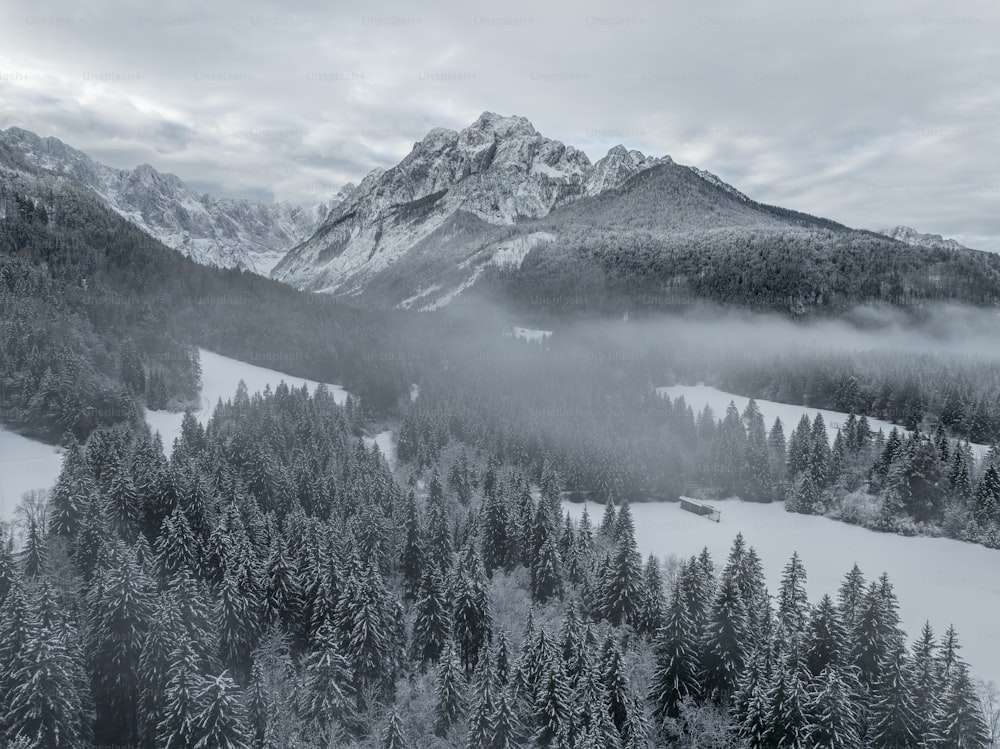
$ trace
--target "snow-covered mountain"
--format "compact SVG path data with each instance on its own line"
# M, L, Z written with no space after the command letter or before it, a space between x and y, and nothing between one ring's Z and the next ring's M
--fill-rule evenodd
M267 275L289 249L311 235L324 219L329 209L329 205L295 206L285 203L265 203L244 199L218 198L195 192L176 176L159 172L147 164L128 170L108 167L53 137L41 137L29 131L13 127L0 132L4 163L9 167L24 166L42 168L89 187L113 209L168 246L180 251L200 263L225 267L239 267ZM334 205L351 191L346 189L333 201Z
M471 260L465 249L475 248L487 227L512 226L545 216L561 206L617 188L637 174L658 165L673 163L668 157L654 158L618 145L594 165L582 151L540 135L526 118L485 113L461 132L440 128L432 129L395 168L372 171L341 205L334 207L314 235L287 254L274 270L273 277L304 289L348 295L362 294L375 278L403 259L425 251L432 236L438 246L456 250L461 257L443 250L440 257L449 265L465 262L464 271L448 283L438 282L441 293L416 288L406 307L420 299L424 305L447 302L447 296L473 280L484 259ZM487 254L499 263L512 263L545 236L519 238L512 246L495 246Z
M908 245L938 249L959 250L970 249L953 239L946 239L939 235L935 234L921 233L907 226L900 225L890 229L878 230L878 233L896 240Z

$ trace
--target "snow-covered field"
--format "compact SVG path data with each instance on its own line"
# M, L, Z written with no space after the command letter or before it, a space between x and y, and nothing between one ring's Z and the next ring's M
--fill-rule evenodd
M60 449L13 433L0 427L0 520L9 520L24 493L31 490L51 488L55 483L60 472L62 457Z
M817 413L821 413L826 424L831 445L839 428L847 422L848 414L841 412L757 399L756 403L764 418L766 425L769 431L776 417L781 419L787 440L804 413L813 421ZM710 406L718 420L723 418L730 402L734 402L737 408L742 412L749 401L748 397L729 393L706 385L657 387L658 394L669 396L673 400L682 395L697 415L706 405ZM881 429L887 434L895 427L905 432L904 428L883 420L868 418L870 428L874 431ZM983 456L990 448L986 445L971 444L972 449L978 458Z
M869 581L887 572L899 597L902 626L912 638L928 620L937 634L942 634L950 623L956 626L963 653L978 678L1000 682L1000 640L997 636L996 616L1000 609L1000 551L952 540L882 534L822 517L785 512L783 503L759 504L730 500L711 503L722 512L720 524L681 510L678 503L631 504L639 551L663 559L673 554L685 559L707 546L718 566L724 564L734 536L740 531L761 556L771 595L777 591L782 569L796 550L807 569L809 599L815 603L824 592L835 596L843 577L856 561ZM601 505L586 503L592 522L597 524L604 513ZM564 507L575 518L579 518L585 505L565 502Z
M312 392L319 383L311 380L289 376L275 370L241 362L200 348L199 352L202 372L201 406L195 415L203 424L209 420L218 401L232 399L241 380L245 383L249 394L261 391L269 384L272 391L283 381L291 387L300 387L305 383ZM160 433L167 455L171 452L175 438L179 436L183 413L146 410L146 420L152 429ZM348 392L337 385L326 384L337 403L344 403Z

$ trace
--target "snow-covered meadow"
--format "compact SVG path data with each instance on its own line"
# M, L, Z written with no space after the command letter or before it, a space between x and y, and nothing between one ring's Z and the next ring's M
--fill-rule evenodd
M783 568L796 550L807 570L809 599L815 603L825 592L834 597L845 573L857 563L869 581L887 572L899 597L902 626L913 637L927 620L939 635L952 623L959 633L963 656L971 663L976 677L1000 682L1000 640L997 636L996 615L1000 608L1000 551L948 539L883 534L822 517L785 512L783 503L760 504L731 500L710 503L722 512L719 524L680 509L679 503L647 503L630 505L635 522L637 546L644 555L653 554L662 560L672 555L685 559L707 547L718 565L724 564L734 537L740 531L761 557L771 594L776 593ZM592 522L597 524L604 513L601 505L586 503ZM580 518L584 505L566 502L563 507L575 518Z
M783 424L786 438L790 435L804 413L813 421L817 413L822 414L831 444L835 438L839 427L845 424L849 415L842 412L758 399L756 403L769 430L776 418L780 418ZM697 415L707 405L711 408L717 420L723 418L731 401L742 413L749 401L748 397L729 393L710 386L702 385L678 385L656 388L658 393L669 397L673 400L681 396ZM868 418L870 428L874 431L883 430L887 435L894 427L905 432L904 428L883 420ZM971 444L971 448L978 458L990 450L988 445Z
M0 520L9 520L24 493L32 490L49 488L56 482L61 466L62 456L60 448L21 436L0 427Z

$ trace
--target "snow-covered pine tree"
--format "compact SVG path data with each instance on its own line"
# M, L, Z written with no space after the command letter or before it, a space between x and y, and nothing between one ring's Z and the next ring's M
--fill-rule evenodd
M916 726L917 721L912 686L909 680L909 671L905 648L902 642L893 644L880 665L880 676L872 691L871 724L869 733L872 745L878 749L894 749L898 747L918 746Z
M724 575L703 631L700 650L701 656L702 694L720 705L726 704L737 685L739 676L744 666L749 639L749 634L745 606L735 581L731 575Z
M347 726L353 726L357 708L353 688L354 680L350 664L346 656L341 652L337 634L332 624L327 622L318 629L311 652L307 655L302 668L303 681L299 694L299 712L306 722L323 730L332 722Z
M379 745L379 749L409 749L410 745L405 735L401 717L394 705L389 711Z
M853 674L852 668L830 662L812 682L807 710L808 724L806 731L808 745L820 749L855 749L861 745L858 689L860 686Z
M106 743L135 743L138 739L138 669L142 646L153 611L152 583L141 566L134 550L118 541L109 554L107 564L99 570L87 594L87 605L93 614L87 634L87 651L94 688L93 693L96 710L95 741Z
M437 661L446 645L452 638L452 619L448 604L446 585L439 569L434 565L429 565L424 572L414 610L414 617L411 641L411 658L419 664L424 665Z
M698 634L689 616L687 604L680 586L675 586L663 625L657 633L654 645L654 671L651 679L649 699L653 706L653 717L660 726L668 719L675 719L679 717L680 704L684 699L696 697L699 693L700 678Z
M5 735L11 738L24 737L31 740L31 746L72 749L89 742L90 723L74 675L75 668L64 638L75 635L75 631L54 631L46 627L34 628L25 644L2 703L5 714L2 723Z
M196 697L197 710L193 720L194 749L251 749L251 732L246 709L241 692L236 684L226 672L218 676L202 679L201 687Z
M440 658L437 673L434 731L439 736L443 738L465 713L466 691L465 679L453 641L449 640Z
M538 747L545 749L561 746L559 742L571 737L578 731L574 720L573 697L568 686L560 655L555 649L551 649L545 662L538 684L531 715L531 726L534 732L534 741Z
M199 672L196 653L189 642L180 642L171 655L171 662L164 699L163 717L157 727L157 746L166 749L187 749L195 746L198 737L195 726L195 721L198 711L197 696L205 679Z
M942 708L938 715L934 739L939 745L946 746L950 749L986 749L991 746L988 730L977 701L976 692L964 663L958 662L954 668L953 673L943 698Z

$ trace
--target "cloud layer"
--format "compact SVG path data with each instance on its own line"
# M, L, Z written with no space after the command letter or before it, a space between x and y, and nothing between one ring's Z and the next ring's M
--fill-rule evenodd
M925 0L890 0L877 6L853 0L820 12L786 0L766 0L751 6L731 0L702 3L532 3L516 0L487 10L449 0L432 8L396 1L352 6L297 0L279 9L257 0L169 3L48 0L34 5L9 5L0 18L0 128L14 125L57 137L113 166L129 167L146 161L210 192L310 202L326 199L344 183L400 160L431 126L464 127L484 110L527 116L541 133L580 147L596 160L617 143L709 169L758 200L823 215L857 227L880 228L902 223L955 238L970 246L1000 251L1000 152L995 145L1000 126L1000 7L960 0L943 5Z

